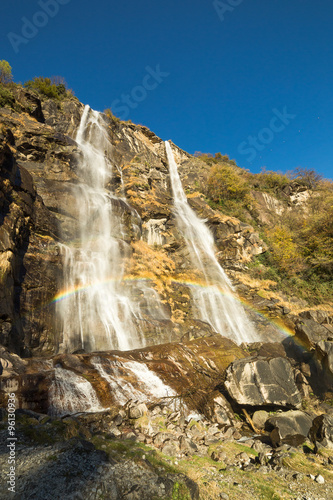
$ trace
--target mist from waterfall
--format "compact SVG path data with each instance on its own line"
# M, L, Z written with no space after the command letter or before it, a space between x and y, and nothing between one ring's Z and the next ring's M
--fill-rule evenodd
M165 144L174 203L174 210L178 227L184 238L189 251L191 261L195 269L199 271L203 278L205 287L190 287L195 305L195 315L200 319L210 324L215 331L239 343L256 341L258 337L251 322L247 317L242 306L238 301L231 282L218 262L215 255L215 247L213 235L203 220L199 219L189 205L183 188L174 156L170 143L166 140Z
M124 273L124 263L128 253L129 246L125 241L125 225L123 219L124 208L129 213L134 212L124 199L113 194L106 188L112 177L112 146L108 137L106 126L102 115L86 106L75 138L81 154L77 172L80 183L73 186L78 212L78 222L77 239L62 247L64 259L64 294L66 298L57 304L63 327L62 341L59 350L71 351L84 348L86 351L115 349L126 350L144 345L139 331L133 319L139 315L137 306L132 300L122 280Z

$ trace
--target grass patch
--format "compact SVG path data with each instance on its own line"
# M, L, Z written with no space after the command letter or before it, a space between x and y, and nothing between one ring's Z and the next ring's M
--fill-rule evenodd
M328 470L323 463L323 460L326 460L331 454L330 450L322 449L318 455L311 454L311 458L314 459L314 462L309 460L305 454L301 453L293 453L291 456L284 459L283 464L284 466L296 471L307 475L308 474L316 475L319 474L323 476L326 482L333 483L333 471Z

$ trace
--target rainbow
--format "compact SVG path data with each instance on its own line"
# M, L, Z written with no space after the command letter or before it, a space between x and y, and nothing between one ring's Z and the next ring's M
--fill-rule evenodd
M99 287L118 282L144 282L152 280L151 276L144 277L125 277L121 279L112 278L96 281L88 285L83 285L81 284L71 288L62 290L58 292L48 305L57 303L75 295L94 288L98 289ZM243 307L247 310L255 313L271 324L276 328L286 337L294 336L294 331L285 325L282 320L269 318L270 317L252 306L247 300L238 296L215 285L214 285L223 296L230 297L242 304ZM208 289L212 286L199 281L191 280L184 280L176 278L171 278L167 281L169 285L174 283L190 287L191 288L197 288Z

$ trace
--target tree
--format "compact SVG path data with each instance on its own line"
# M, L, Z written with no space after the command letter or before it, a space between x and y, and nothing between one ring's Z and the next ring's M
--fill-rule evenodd
M306 185L310 188L312 189L316 188L321 180L323 179L321 174L317 173L314 169L303 168L299 167L293 171L289 173L290 178L293 179L298 180Z
M1 60L0 63L0 83L5 84L11 82L13 78L12 75L12 69L10 65L7 61L3 60Z

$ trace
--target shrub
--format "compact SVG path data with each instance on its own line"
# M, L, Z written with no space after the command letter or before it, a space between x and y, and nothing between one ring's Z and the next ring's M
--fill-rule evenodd
M110 108L108 108L104 110L104 114L110 119L114 122L116 123L120 123L122 121L117 117L115 116Z
M215 203L222 203L227 200L243 200L245 203L250 202L250 191L245 179L238 173L234 167L226 163L218 163L212 167L209 173L207 183L207 194Z
M298 167L293 171L288 173L288 175L291 179L298 180L300 183L305 185L312 189L316 188L322 179L322 176L312 169L310 169Z
M50 98L61 99L65 97L72 92L67 90L67 85L65 81L62 77L52 77L52 79L48 78L40 77L35 77L34 79L29 81L25 82L24 86L29 89L37 91L37 92Z
M13 95L11 91L7 88L2 85L0 85L0 107L10 106L11 108L13 105L15 100Z
M1 84L0 85L0 107L9 107L14 108L15 103L15 99L11 91L5 86Z
M272 258L281 270L293 274L301 269L301 261L297 246L293 239L293 236L289 228L280 225L266 232L269 240Z
M265 169L259 174L253 174L253 184L257 187L262 190L272 190L276 192L282 189L290 183L290 179L284 174L272 171L267 171Z

